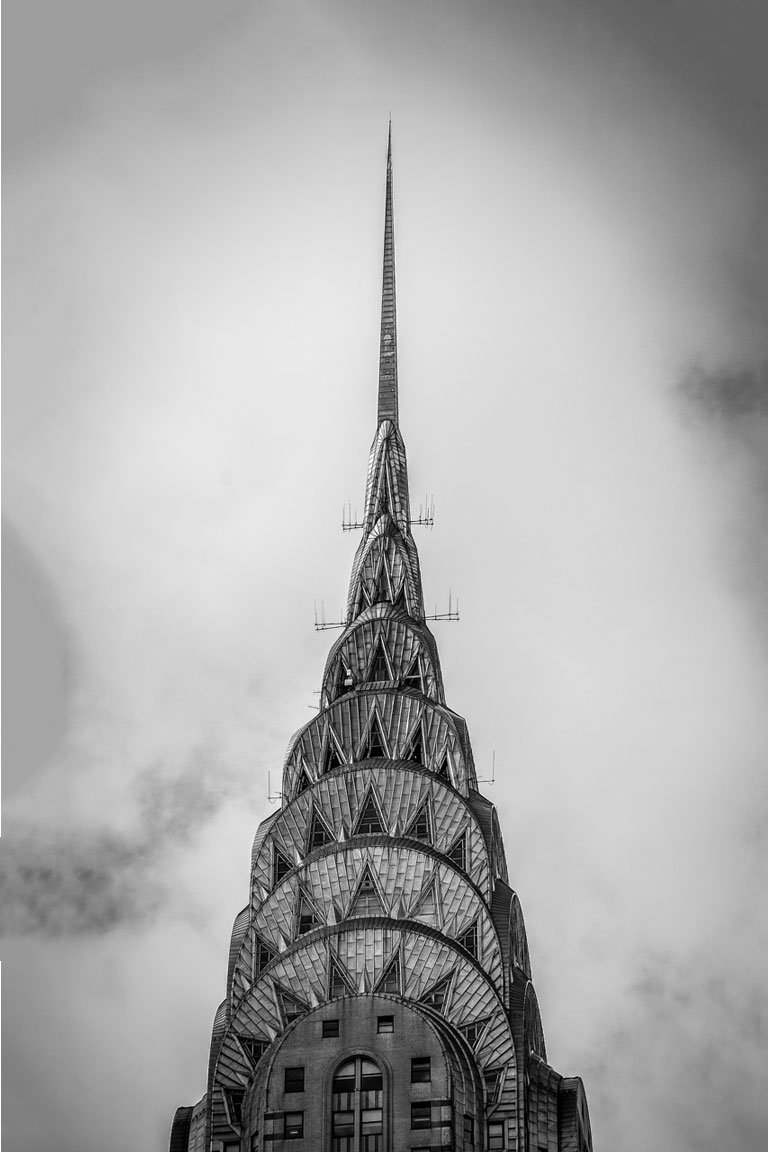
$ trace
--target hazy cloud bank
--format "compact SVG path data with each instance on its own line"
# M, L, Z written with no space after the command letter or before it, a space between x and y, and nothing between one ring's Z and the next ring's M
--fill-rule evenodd
M130 830L116 830L108 821L78 825L35 822L25 815L15 821L11 812L0 847L0 934L7 936L39 935L45 937L106 933L125 925L148 925L165 905L173 903L177 894L169 886L174 854L190 848L233 795L243 798L248 792L247 781L235 778L201 752L194 765L174 776L158 764L140 775L135 793ZM182 906L190 898L185 891Z

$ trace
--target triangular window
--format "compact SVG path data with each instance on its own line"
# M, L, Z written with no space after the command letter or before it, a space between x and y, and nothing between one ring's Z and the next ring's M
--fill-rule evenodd
M398 611L408 615L408 608L404 589L401 589L393 603L393 607Z
M286 1024L290 1022L309 1010L309 1006L303 1001L291 993L280 987L276 986L277 995L279 1006Z
M246 1036L237 1036L238 1041L249 1061L254 1068L269 1045L268 1041L259 1040L255 1038Z
M384 910L375 884L370 869L366 866L355 898L349 912L349 917L356 916L385 915Z
M273 884L276 885L291 871L293 865L280 849L274 846L273 853Z
M443 1011L448 997L453 976L453 972L439 980L427 990L427 992L420 998L420 1002L424 1004L432 1007L438 1011Z
M496 1101L501 1078L501 1069L489 1069L485 1070L484 1075L488 1105Z
M296 790L296 795L300 794L311 786L311 781L305 769L303 767L299 772Z
M353 679L351 673L342 660L339 660L335 690L335 699L350 691L353 684Z
M328 773L334 770L345 766L345 762L330 728L329 728L327 740L327 744L323 767L323 772Z
M376 989L377 992L400 994L402 990L401 970L399 954L396 954L386 969Z
M342 967L339 961L331 955L329 967L329 998L332 999L347 995L354 995L354 991L349 976Z
M259 974L277 955L276 951L258 937L256 937L254 950L255 956L255 963L256 973Z
M310 931L319 926L323 923L313 903L305 893L300 892L297 909L297 935L301 935Z
M434 879L429 879L411 915L415 919L423 920L430 923L436 923L438 910L437 906L436 891Z
M410 740L405 753L405 759L412 762L424 765L425 763L423 734L421 725L419 722Z
M478 926L476 920L461 935L457 937L457 943L466 949L474 958L478 958Z
M327 844L332 842L334 838L332 834L318 812L314 812L311 823L308 840L308 851L325 846Z
M448 750L446 749L437 768L437 775L451 783L451 779L450 775Z
M420 808L405 830L405 836L420 840L427 843L431 843L431 837L429 811L428 801L425 801Z
M378 757L387 757L388 754L385 745L378 714L374 714L372 721L369 728L367 739L362 752L361 759L368 759Z
M422 680L419 663L418 655L416 655L413 660L402 682L402 686L408 688L413 688L419 691L422 691Z
M245 1095L245 1089L227 1089L224 1093L225 1105L228 1121L231 1126L240 1126L242 1119L242 1107Z
M470 1046L474 1048L486 1029L489 1020L487 1018L475 1021L460 1028L460 1030L467 1040Z
M366 835L370 834L379 835L385 834L385 830L383 826L379 812L372 794L370 792L361 811L355 830L355 835Z
M447 853L448 858L456 865L463 870L466 870L467 864L467 842L466 831L457 838L449 849Z
M385 650L380 638L375 649L368 676L368 681L390 681L392 677Z
M374 598L375 603L386 601L391 601L392 597L391 583L386 554L385 552L382 556L381 564L378 573ZM370 678L375 680L375 677Z

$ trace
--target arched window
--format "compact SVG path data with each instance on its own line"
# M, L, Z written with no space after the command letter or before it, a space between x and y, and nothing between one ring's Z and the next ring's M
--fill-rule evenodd
M331 1152L383 1152L383 1079L381 1071L373 1061L364 1057L357 1057L346 1061L337 1068L332 1083L331 1134Z

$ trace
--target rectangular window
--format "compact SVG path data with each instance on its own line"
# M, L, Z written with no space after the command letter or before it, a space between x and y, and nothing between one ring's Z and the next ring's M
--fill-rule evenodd
M374 1108L372 1109L362 1109L361 1116L361 1132L363 1136L382 1133L382 1108Z
M379 1016L377 1029L378 1033L394 1033L394 1016Z
M339 1019L330 1019L322 1022L322 1038L334 1038L339 1036Z
M411 1105L411 1129L419 1129L430 1128L432 1121L432 1107L431 1103L415 1103Z
M504 1150L504 1127L503 1123L488 1123L488 1150Z
M465 1114L463 1120L463 1128L464 1148L465 1152L473 1152L474 1148L474 1119L471 1115Z
M285 1070L284 1093L304 1092L304 1067L287 1067Z
M286 1112L284 1116L284 1139L292 1139L303 1138L304 1134L304 1112Z
M336 1137L351 1136L354 1134L354 1111L336 1111L333 1115L333 1134Z
M411 1083L422 1083L431 1082L431 1057L420 1057L411 1059Z

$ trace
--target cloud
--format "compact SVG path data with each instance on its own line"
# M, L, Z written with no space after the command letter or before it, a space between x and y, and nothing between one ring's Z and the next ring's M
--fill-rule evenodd
M34 936L50 937L106 934L125 925L148 926L169 902L177 902L172 885L174 856L198 842L204 829L236 794L241 802L248 791L247 783L212 762L210 751L202 751L186 769L173 775L156 764L139 775L134 797L134 812L130 830L119 830L106 821L77 824L32 822L29 818L12 819L0 845L0 933L7 937Z

